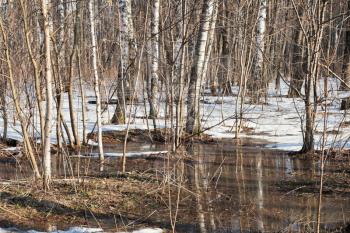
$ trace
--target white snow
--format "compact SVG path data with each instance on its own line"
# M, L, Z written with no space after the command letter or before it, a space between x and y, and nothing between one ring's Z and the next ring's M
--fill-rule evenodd
M133 233L160 233L165 232L161 229L157 228L144 228L146 229L142 229L131 232Z
M239 137L246 137L266 140L270 142L266 147L292 151L301 150L303 140L301 122L305 122L304 111L304 102L299 98L288 98L284 97L288 92L288 86L282 82L279 94L274 89L274 85L270 85L268 103L267 105L261 105L243 104L243 124L245 128L250 128L250 132L241 132ZM234 138L235 126L235 114L234 105L236 101L236 97L218 97L204 96L203 112L205 113L203 119L207 119L204 124L204 127L208 127L218 124L224 119L232 117L221 124L207 131L208 134L216 138ZM341 99L350 95L350 92L338 91L339 81L329 78L327 106L327 131L341 131L337 134L327 133L326 146L348 147L350 143L347 143L350 133L349 126L345 127L340 127L341 122L350 121L350 119L344 111L339 110ZM321 146L324 116L323 112L323 108L319 106L316 118L315 141L315 146L318 150ZM319 81L319 93L323 93L323 79Z
M76 227L72 227L67 230L60 230L52 231L50 232L65 233L102 233L107 232L100 228L92 228ZM5 228L0 228L0 233L47 233L45 232L32 230L24 231L19 230L15 228L11 228L3 229ZM131 233L160 233L164 232L162 229L158 228L143 228L145 229L141 229L130 232ZM117 233L127 233L125 232L114 232Z
M59 230L53 231L51 232L64 233L99 233L104 231L100 228L92 228L76 227L72 227L67 230ZM3 229L5 228L0 228L0 233L38 233L45 233L41 231L30 230L26 231L22 231L15 228L11 228Z
M297 150L301 149L303 140L302 135L302 124L305 120L304 111L304 103L302 99L298 98L287 98L285 97L288 92L288 85L281 80L281 87L278 93L275 89L274 84L270 84L268 92L268 103L265 105L253 105L247 102L243 104L243 124L244 129L240 132L239 137L244 138L251 138L267 140L269 142L267 147L285 150ZM237 99L238 88L234 85L233 89L234 95L225 97L209 96L206 90L201 102L202 124L203 128L211 128L204 132L216 138L234 138L235 126L235 106ZM350 147L348 140L350 136L350 126L339 126L343 122L350 122L350 118L346 112L340 110L341 99L350 95L349 91L338 91L339 81L333 78L328 78L328 99L323 103L327 103L327 131L339 131L339 134L328 133L326 140L327 146ZM131 109L131 116L129 129L141 129L145 130L153 128L152 120L146 118L149 106L142 103L136 103L133 107L128 106L128 113ZM111 105L102 113L103 131L119 131L127 129L127 124L121 125L117 125L109 124L107 120L111 119L114 112L115 105ZM324 121L323 107L319 106L318 113L316 117L315 140L315 147L320 148ZM86 104L87 112L86 124L88 133L97 129L94 128L96 119L95 114L95 104ZM76 110L78 131L80 136L82 136L82 121L81 100L78 88L75 93L76 97L74 103ZM21 140L20 126L18 120L16 124L11 120L9 123L8 136L14 139ZM159 107L160 113L160 117L156 120L158 128L170 127L170 119L165 120L165 104L162 102ZM63 94L63 116L69 127L70 122L67 93ZM87 89L86 94L86 101L95 100L92 87L86 85ZM38 128L39 130L38 116L35 117L35 129L30 129L30 132L34 132L34 137L39 140ZM52 121L52 142L56 144L56 132L55 121ZM318 85L318 93L323 93L324 81L322 78ZM0 134L3 130L3 123L0 117ZM89 140L88 144L95 146L97 145L95 141ZM111 153L110 156L121 156L117 153ZM136 156L133 152L127 156ZM9 113L10 117L14 112L13 111Z
M145 156L154 155L165 154L169 152L167 151L144 151L140 152L136 151L137 152L129 152L125 153L125 156L128 157L136 157ZM110 153L108 152L103 154L105 155L103 156L108 157L122 157L123 155L123 153ZM97 157L99 156L99 153L91 153L87 154L84 155L88 156Z
M20 147L9 147L1 149L3 151L15 152L20 150Z

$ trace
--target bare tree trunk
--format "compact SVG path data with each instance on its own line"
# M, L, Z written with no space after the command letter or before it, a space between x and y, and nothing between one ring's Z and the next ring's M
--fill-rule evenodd
M348 90L350 89L346 86L350 86L350 23L349 18L346 23L345 43L344 47L343 62L342 71L343 69L343 77L344 83L341 83L340 89L343 90ZM350 10L350 0L348 0L347 3L347 8L349 12Z
M150 111L149 115L154 121L158 114L158 84L159 62L159 9L160 5L159 0L153 0L152 3L152 7L151 30L151 49L150 53L151 59L151 64L150 87L150 91L148 94L149 98L148 96L150 107ZM154 126L155 128L155 123Z
M41 4L44 21L45 47L45 62L46 94L46 112L45 123L44 140L43 157L44 179L43 181L44 189L47 190L50 188L51 176L51 139L50 135L51 131L52 111L52 77L51 54L50 30L50 21L48 13L48 7L50 3L50 0L41 0Z
M202 88L202 84L206 83L206 79L208 74L208 68L209 60L211 56L211 51L212 51L215 33L217 17L218 13L218 8L217 1L214 1L213 6L213 12L211 16L210 23L210 25L208 35L208 39L206 45L206 54L204 63L203 68L201 80L200 82Z
M199 105L201 82L201 78L203 75L203 68L206 54L205 51L208 38L208 32L210 28L210 20L212 17L214 6L214 2L217 0L204 0L202 8L199 31L195 49L194 54L194 59L193 64L191 70L189 88L187 98L187 111L186 132L191 134L200 132L200 120Z
M256 41L255 56L254 58L252 79L250 79L249 83L248 88L251 92L252 103L256 103L259 102L259 98L263 95L262 91L265 91L265 84L263 68L264 62L265 39L266 23L266 18L267 14L266 12L267 0L259 0L259 8L257 28Z
M3 123L3 133L1 137L3 141L7 141L8 122L7 105L7 99L6 101L7 95L7 89L8 83L6 78L4 76L2 81L1 79L1 107ZM5 73L3 71L3 66L1 61L1 73Z
M78 49L77 56L77 66L79 82L80 91L81 99L81 106L82 116L83 134L83 144L86 144L87 142L86 123L86 102L85 95L84 86L82 78L81 69L81 54L80 49Z
M130 83L130 78L129 72L131 65L129 62L130 58L130 46L133 50L135 45L134 39L133 26L132 20L131 5L131 0L119 0L120 28L120 40L121 60L118 75L118 88L117 95L118 101L116 109L111 121L112 123L119 124L125 124L125 111L126 103L125 94L131 94L125 92L128 81Z
M222 4L223 18L222 16L219 20L220 24L219 29L220 29L221 45L222 46L220 59L221 67L219 70L218 77L220 84L221 91L222 95L232 95L231 82L229 78L229 69L231 69L231 67L229 67L230 51L228 38L229 40L229 29L228 25L229 15L229 11L227 8L227 1L224 1L220 4Z
M18 94L17 93L15 84L14 79L13 70L11 60L10 53L8 45L8 40L7 35L4 28L2 17L0 17L0 28L4 45L7 65L9 74L8 77L9 80L13 98L15 105L16 113L20 122L23 135L24 143L26 150L28 154L29 158L31 164L36 178L40 178L41 177L37 164L33 151L33 150L27 130L27 123L25 119L22 115L21 110Z
M42 103L43 105L40 77L40 70L39 65L32 49L31 40L31 31L28 24L28 17L27 8L23 0L20 0L20 4L22 12L23 18L23 24L26 42L26 45L30 58L33 68L35 83L35 87L36 97L39 115L41 135L41 140L43 143L44 139L43 135L44 129L44 122L45 118Z
M172 84L178 84L173 87L176 88L175 98L176 110L175 144L176 149L180 145L180 141L183 128L184 102L183 94L184 92L184 76L185 68L184 70L185 51L186 25L185 20L186 4L186 0L181 0L180 4L176 5L176 14L178 22L176 28L176 39L175 39L173 56L174 62L174 74Z
M74 96L73 89L75 84L74 83L74 67L73 62L76 56L77 47L78 39L77 31L75 30L74 29L74 34L73 45L72 50L69 56L69 64L68 85L68 92L69 112L70 117L72 132L73 132L74 142L74 147L76 147L76 149L79 149L81 145L80 144L80 140L76 119L77 119L75 110L74 101Z
M305 76L307 72L307 66L304 59L305 55L305 51L304 47L305 41L302 28L299 22L297 22L297 26L294 32L292 50L292 54L291 63L289 69L291 70L291 74L290 85L288 92L288 97L292 98L295 97L300 97L300 95ZM297 10L298 14L298 19L302 20L302 16L303 12L301 7L300 6Z
M91 38L92 44L92 61L93 65L94 81L94 87L96 99L96 112L97 122L98 142L99 154L100 164L101 162L100 170L103 171L104 152L103 151L102 132L101 111L101 100L100 96L99 79L97 61L97 47L96 43L95 26L94 4L93 0L89 0L90 23Z
M302 153L306 153L314 151L314 131L315 119L317 112L317 96L316 87L317 79L320 73L319 63L320 59L320 48L322 41L323 37L324 25L323 23L325 14L325 9L327 2L318 3L314 2L310 9L309 15L313 15L314 18L312 22L313 28L309 30L315 30L316 33L311 37L307 38L307 58L308 74L306 75L305 86L305 100L304 98L306 116L305 123L305 131L303 141L303 146L301 150ZM314 11L316 14L314 15Z
M58 30L57 37L51 37L52 43L52 48L54 53L54 57L52 59L53 66L52 67L52 73L55 85L56 115L56 130L57 150L57 154L61 154L63 150L63 146L62 142L63 137L62 130L62 121L63 117L61 117L61 113L63 104L63 88L62 77L66 77L65 76L62 71L62 66L59 65L64 61L65 55L65 51L63 48L65 44L64 35L65 22L63 1L59 0L57 8L58 18ZM50 34L52 34L53 28L50 28ZM69 141L72 146L71 139L69 136Z
M82 122L83 130L82 140L83 144L87 143L86 122L86 103L84 87L82 78L81 57L81 44L82 46L81 39L81 32L82 34L81 25L81 2L77 2L76 7L77 5L76 13L75 32L76 30L77 50L76 55L78 79L79 79L79 84L81 99Z

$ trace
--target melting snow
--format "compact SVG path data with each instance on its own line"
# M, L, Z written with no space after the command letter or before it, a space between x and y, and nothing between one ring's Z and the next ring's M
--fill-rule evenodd
M305 122L304 111L304 102L299 98L287 98L285 97L288 92L288 85L282 81L280 90L277 93L272 83L269 87L267 105L254 105L247 103L243 103L243 125L244 129L240 134L241 138L247 137L266 140L271 143L266 147L287 150L301 150L303 138L302 131L302 126ZM236 122L235 117L235 105L237 100L237 96L232 96L218 97L205 95L202 99L201 104L202 122L203 128L211 128L205 132L216 138L234 138L235 126ZM350 136L350 123L345 126L340 124L343 122L350 122L350 117L345 112L340 110L340 103L342 98L350 96L350 92L344 91L338 91L339 83L336 79L328 78L328 97L326 102L328 110L327 123L327 131L332 132L327 134L326 142L327 146L350 147L348 140ZM145 118L148 106L144 107L143 103L136 103L132 108L132 117L129 129L148 129L153 127L152 120ZM127 129L127 125L113 125L107 123L114 113L115 105L109 105L107 109L103 112L102 118L104 131L119 131ZM315 142L315 148L321 147L324 114L323 113L323 107L319 106L318 113L316 117ZM88 133L96 129L95 124L96 121L94 104L86 104L87 111L86 124ZM81 99L77 91L74 104L76 108L77 122L79 134L82 137L82 114L80 105ZM9 137L17 140L21 140L20 125L9 121L9 128L8 133ZM161 103L159 107L160 118L156 120L158 128L170 127L170 119L166 122L164 118L165 114L165 104ZM70 124L68 101L66 92L63 96L64 103L62 108L64 119L69 126ZM52 142L56 143L55 121L52 121ZM318 92L322 94L323 88L323 78L318 83ZM93 100L92 96L94 96L92 91L86 91L87 100ZM0 117L0 134L3 130L3 123ZM89 145L97 145L95 141L89 140ZM238 87L233 87L234 94L238 92ZM109 156L121 156L117 153L113 153ZM36 128L39 129L39 123L36 121ZM127 156L136 156L132 153ZM33 135L37 138L40 135ZM339 130L339 133L334 134Z
M65 233L101 233L106 232L102 230L104 229L98 228L92 228L76 227L72 227L67 230L62 230L52 231L50 232ZM0 228L0 233L47 233L33 230L26 231L22 231L15 228L8 228L6 229ZM145 229L136 230L129 233L162 233L163 231L162 229L156 228L143 228ZM118 233L127 233L125 232L115 232Z
M124 154L126 155L124 156L129 157L145 156L154 155L165 154L169 152L167 151L148 151L144 152L128 152ZM104 156L109 157L122 157L123 155L123 153L112 153L106 152L108 153L104 153ZM99 155L99 153L89 153L85 155L89 156L98 157Z

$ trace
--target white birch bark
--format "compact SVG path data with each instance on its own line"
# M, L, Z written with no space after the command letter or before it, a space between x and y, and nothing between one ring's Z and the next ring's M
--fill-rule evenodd
M135 39L134 32L133 28L134 28L133 24L132 15L132 7L131 0L123 0L126 1L126 16L128 28L128 39L132 47L136 47L134 39Z
M263 65L264 59L263 57L265 45L265 38L266 24L267 10L266 12L267 6L267 0L260 0L257 26L256 43L255 57L255 61L253 65L253 78L252 82L250 86L250 90L252 91L253 99L257 98L256 100L257 102L260 95L261 95L260 90L261 89L264 82L263 81Z
M267 0L260 0L259 16L258 21L257 29L256 44L257 48L256 51L256 62L257 66L256 68L260 70L258 71L261 71L263 63L263 55L264 51L265 41L266 21L267 11L266 13Z
M149 114L151 118L156 118L158 114L158 83L159 61L159 4L160 6L159 0L153 0L152 8L151 31L151 77L150 84L151 86L149 94L150 112L150 114Z
M203 85L205 84L208 67L208 65L211 53L213 43L214 39L216 25L218 10L218 6L217 1L214 1L213 6L213 12L211 16L210 23L210 27L208 35L208 39L206 47L207 47L205 59L203 67L202 75L201 80L201 85ZM197 90L198 92L200 91L198 90Z
M94 0L89 0L90 23L90 29L92 45L92 61L93 65L94 81L94 87L96 99L96 111L97 123L98 139L99 157L101 164L101 170L103 170L102 163L103 165L104 156L103 147L102 136L102 132L101 111L101 100L99 86L99 77L98 73L97 56L96 34L95 33L95 23L94 18L95 20L94 9Z
M46 91L46 113L45 120L44 137L43 158L44 180L44 189L50 189L51 173L51 140L50 135L51 131L52 111L52 77L51 54L50 29L50 25L51 25L48 13L48 7L50 3L50 0L41 0L41 4L44 21L44 31L45 39L44 37L45 49L45 69Z
M124 73L126 70L128 65L129 55L129 34L133 32L130 32L130 22L133 22L129 19L132 17L128 15L131 14L131 9L129 9L130 5L130 1L128 0L119 0L119 4L120 22L120 36L121 50L121 54L122 72Z
M112 119L112 123L123 124L125 123L125 92L124 88L127 80L128 79L126 70L127 72L129 57L129 46L130 34L132 34L132 28L130 31L132 21L131 14L131 5L130 0L119 0L119 17L120 39L120 66L119 68L120 70L118 78L118 94L117 92L118 103L114 114Z
M210 27L210 21L213 14L214 4L217 0L204 0L201 16L200 25L197 41L194 53L194 57L193 64L191 70L190 80L188 93L187 98L188 103L187 108L187 112L186 131L189 133L198 133L200 130L200 120L199 122L200 115L198 106L199 106L200 91L201 85L201 78L203 74L203 69L205 61L206 51L206 46L208 38L208 34Z
M173 47L174 53L173 51L174 69L173 82L176 92L175 91L176 114L176 124L175 139L176 137L175 145L178 146L180 142L180 139L183 127L183 117L184 113L183 104L183 100L184 72L184 48L185 44L184 41L186 36L185 16L184 17L186 6L186 2L182 0L176 5L176 9L175 14L177 18L177 22L176 28L174 48Z

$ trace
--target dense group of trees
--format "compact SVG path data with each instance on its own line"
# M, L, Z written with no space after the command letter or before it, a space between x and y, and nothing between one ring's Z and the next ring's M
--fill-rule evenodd
M1 38L0 48L1 90L1 106L4 125L3 138L7 137L10 104L14 106L16 118L21 125L25 149L37 177L41 175L33 150L33 138L29 130L39 132L42 146L45 187L49 188L50 172L50 132L54 117L59 149L67 139L71 147L78 148L86 141L85 127L82 139L78 133L76 108L82 108L84 128L86 115L84 104L85 87L93 87L96 97L96 114L100 159L103 160L101 106L101 98L117 100L115 112L109 121L115 124L126 124L128 104L144 98L149 107L148 117L156 128L156 119L162 111L171 118L171 137L176 147L184 133L194 135L202 132L201 124L200 99L206 88L212 95L235 96L243 102L248 99L253 105L266 103L268 85L273 82L277 91L282 80L289 85L288 98L302 98L305 103L305 124L303 153L314 149L313 129L315 122L315 115L320 98L316 92L316 85L321 78L334 77L342 82L341 88L348 89L350 81L349 62L350 35L349 20L350 0L236 0L175 0L171 1L153 0L148 1L132 0L36 0L32 1L18 0L2 0L0 20ZM70 125L65 122L62 112L65 92L68 97ZM111 87L110 94L103 97L101 93L102 86L107 84ZM237 101L235 110L237 126L242 116ZM78 94L82 97L81 106L74 106L74 100ZM36 128L33 122L37 116L40 127ZM238 87L238 93L232 91L233 85ZM240 132L236 126L236 137Z

